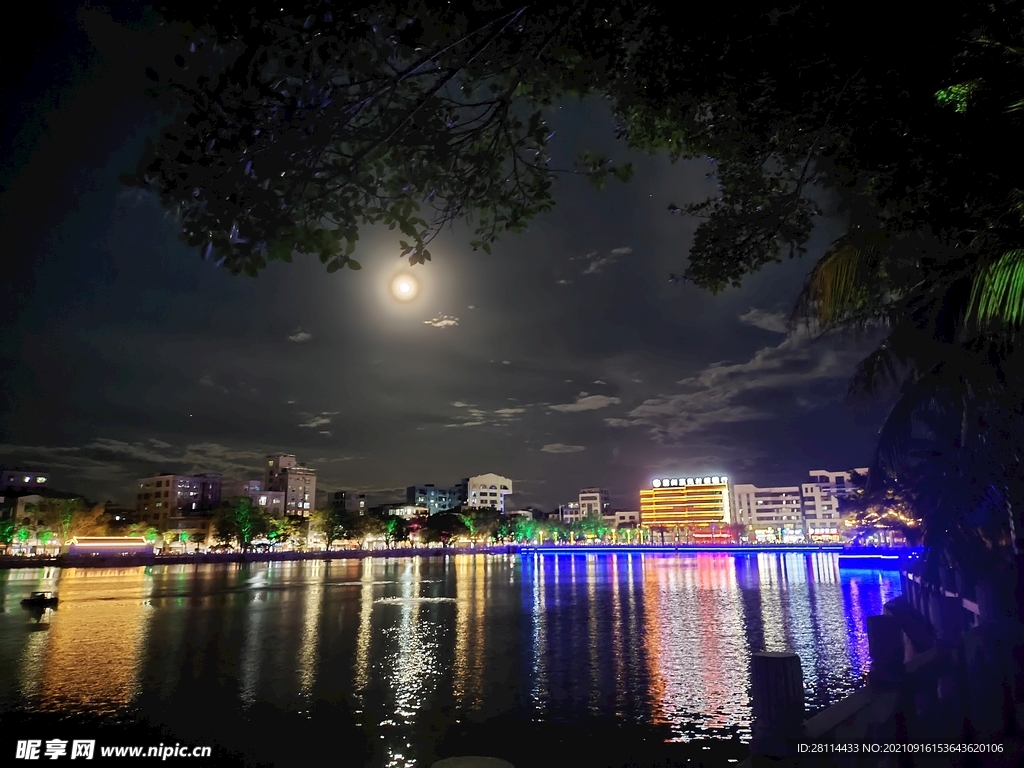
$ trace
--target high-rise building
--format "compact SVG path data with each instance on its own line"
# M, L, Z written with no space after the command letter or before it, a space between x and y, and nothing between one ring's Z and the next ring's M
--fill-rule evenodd
M296 461L296 456L288 454L267 454L264 472L264 491L277 491L285 493L284 503L286 515L308 517L315 507L316 497L316 471Z
M640 523L642 527L678 541L692 542L727 541L733 537L727 527L732 523L731 495L728 477L715 475L703 477L660 477L653 480L650 487L640 490Z
M800 486L770 487L760 487L750 484L734 484L733 489L733 523L744 526L747 535L755 541L767 543L794 543L804 541L806 533L803 520L802 494Z
M221 503L221 476L213 473L207 473L196 475L179 475L163 473L156 476L139 480L137 489L136 510L140 518L151 522L159 527L168 528L171 518L192 517L200 516L211 511Z
M512 493L512 480L492 473L488 473L464 479L460 485L459 490L460 501L470 507L494 507L502 513L505 509L505 497Z
M460 488L436 487L433 483L424 485L412 486L406 488L406 503L414 505L426 506L431 514L435 514L455 508L460 504Z
M584 517L597 515L604 516L608 515L611 510L610 495L608 490L600 488L585 488L579 491L578 499L580 512Z

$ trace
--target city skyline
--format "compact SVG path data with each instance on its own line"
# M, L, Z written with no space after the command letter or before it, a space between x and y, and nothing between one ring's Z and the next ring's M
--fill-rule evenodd
M30 68L32 81L57 99L41 116L29 110L4 140L19 149L4 170L0 229L18 259L2 278L12 300L0 308L0 465L27 464L52 472L56 482L98 498L128 499L136 479L164 471L182 474L205 471L240 477L259 471L263 455L275 451L306 456L322 487L400 497L408 483L498 469L516 482L516 503L553 507L594 483L617 490L638 488L660 473L718 473L768 486L787 482L809 465L860 466L869 458L880 410L861 415L841 402L849 375L870 344L816 342L784 325L802 275L842 228L839 219L825 215L808 244L807 257L771 266L718 296L667 281L684 259L695 223L667 214L666 207L699 199L713 188L704 160L678 163L629 151L609 139L611 119L600 102L567 103L552 115L557 161L567 161L581 148L605 149L638 165L637 179L598 190L573 177L560 182L557 215L543 215L524 233L506 236L489 255L470 251L467 231L459 225L434 243L431 263L411 268L399 259L394 233L368 229L356 253L364 269L327 275L314 258L273 265L260 278L232 277L178 243L172 225L155 203L128 193L117 182L163 119L142 96L146 60L169 42L154 31L125 43L118 26L100 14L66 20L52 51L56 61L89 63L77 76L39 58ZM419 296L401 304L390 299L391 280L400 268L418 277Z

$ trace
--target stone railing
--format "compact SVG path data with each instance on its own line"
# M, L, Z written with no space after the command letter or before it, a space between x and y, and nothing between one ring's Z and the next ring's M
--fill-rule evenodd
M792 653L760 653L753 656L751 681L754 721L749 766L777 765L780 758L791 764L879 767L912 764L884 752L884 744L961 744L1000 745L1000 765L1016 765L1024 744L1024 625L1007 614L992 585L968 586L945 570L939 584L930 583L914 568L901 573L904 594L885 605L884 615L867 617L867 630L871 662L866 686L834 705L806 718L800 658ZM835 745L860 745L856 752L836 750Z
M748 766L769 765L782 758L806 758L811 765L826 755L829 764L839 766L880 766L880 756L867 751L856 754L831 752L832 745L853 744L879 744L926 741L938 713L943 709L940 682L952 670L950 653L936 646L917 654L910 663L905 662L905 640L900 620L892 615L868 616L867 625L871 662L867 686L834 705L806 718L802 670L799 657L792 653L756 653L752 660L753 731L751 745L752 757L744 764Z

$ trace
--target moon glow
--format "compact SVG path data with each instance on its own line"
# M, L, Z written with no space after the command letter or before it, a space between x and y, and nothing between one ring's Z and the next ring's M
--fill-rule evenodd
M410 301L416 297L419 291L419 286L417 280L409 274L403 273L394 277L391 284L391 292L394 298L402 302Z

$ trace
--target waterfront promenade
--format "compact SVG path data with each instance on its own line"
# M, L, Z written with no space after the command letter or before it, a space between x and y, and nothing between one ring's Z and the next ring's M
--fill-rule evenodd
M141 555L112 555L0 556L0 569L51 567L123 567L163 565L233 563L380 558L427 557L474 554L541 554L576 555L599 554L655 554L716 552L726 554L785 553L839 553L842 565L849 567L895 567L902 557L916 557L916 550L876 548L845 548L840 544L819 544L770 545L750 544L728 545L622 545L618 544L556 545L529 545L510 544L489 546L413 547L370 549L343 549L311 551L184 553Z

